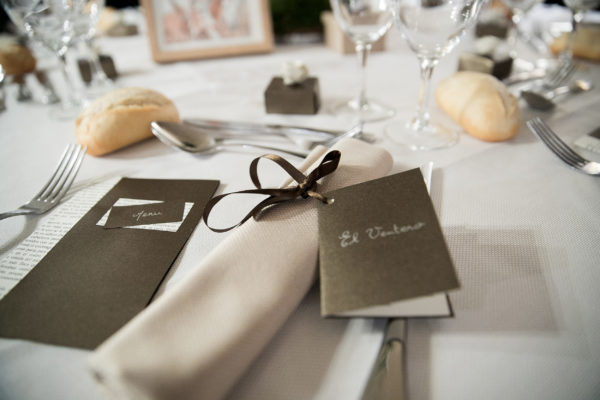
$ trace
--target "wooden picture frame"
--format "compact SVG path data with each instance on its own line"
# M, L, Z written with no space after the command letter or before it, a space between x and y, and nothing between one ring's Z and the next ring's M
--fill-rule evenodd
M253 53L263 53L272 51L274 44L270 10L268 0L142 0L146 18L149 38L153 59L158 63L195 59L232 56Z

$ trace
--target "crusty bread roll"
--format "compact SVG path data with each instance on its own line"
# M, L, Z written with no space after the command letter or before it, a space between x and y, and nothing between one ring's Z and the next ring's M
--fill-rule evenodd
M94 156L102 155L116 150L152 136L150 125L152 121L158 120L179 122L179 114L173 102L158 92L148 89L128 87L116 89L100 97L86 107L78 117L75 124L75 133L77 140L80 144L88 146L88 153Z
M441 82L436 91L436 99L441 108L457 122L461 125L466 132L482 140L494 142L510 139L518 133L520 126L520 111L516 97L509 93L505 85L493 76L484 73L463 71L456 73L449 78Z
M7 75L22 75L34 71L36 66L36 59L28 48L20 43L16 38L4 35L0 36L0 63L3 67L4 71Z

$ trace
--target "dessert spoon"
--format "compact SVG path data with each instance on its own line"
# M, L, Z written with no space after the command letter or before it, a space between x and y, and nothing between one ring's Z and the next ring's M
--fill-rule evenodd
M259 144L248 141L211 136L204 131L180 124L168 124L168 130L164 122L155 122L151 122L151 129L153 134L164 143L174 148L193 153L206 154L213 153L231 146L236 147L245 147L282 152L303 158L307 156L309 152L308 150L293 150L281 147Z
M550 110L555 106L555 102L553 100L556 96L569 93L576 93L588 91L593 87L591 82L584 80L576 80L568 85L562 86L552 90L542 93L530 90L521 91L521 95L530 107L539 110Z

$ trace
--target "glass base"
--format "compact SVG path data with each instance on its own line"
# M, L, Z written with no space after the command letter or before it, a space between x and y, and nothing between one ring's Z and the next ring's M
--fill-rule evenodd
M85 98L83 103L88 103L109 92L117 87L113 81L106 77L94 77L89 83L85 85L83 90L83 94Z
M78 103L58 103L50 109L49 115L52 119L59 120L74 120L78 117L81 112L83 108L82 104Z
M369 122L388 119L395 115L395 110L392 108L373 101L369 101L361 107L356 99L355 99L341 103L335 105L332 110L334 114L338 115L358 118L360 122Z
M433 123L429 123L424 125L413 120L407 123L400 121L394 121L388 124L385 128L385 135L393 142L405 146L415 151L419 151L441 149L450 147L458 143L459 137L459 130Z

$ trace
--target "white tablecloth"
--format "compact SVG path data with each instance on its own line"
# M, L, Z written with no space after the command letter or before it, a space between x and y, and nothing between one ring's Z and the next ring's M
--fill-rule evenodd
M384 134L385 121L366 126L395 157L394 173L434 161L433 197L463 287L450 295L456 316L451 319L422 319L409 322L407 368L410 399L600 399L600 289L600 181L568 168L545 148L523 125L516 139L501 143L485 143L462 133L460 142L450 149L431 152L413 152L392 143ZM278 47L273 54L157 65L152 62L146 36L101 40L102 49L113 55L121 75L118 85L154 88L173 99L184 117L273 122L342 129L353 123L330 114L328 108L336 101L354 94L358 82L356 61L353 55L341 56L320 45ZM384 325L382 320L324 320L319 317L318 290L313 290L229 395L233 399L358 399L376 354ZM15 103L10 87L7 111L0 114L0 210L14 209L35 193L67 142L74 142L73 121L50 120L47 106ZM16 340L0 339L0 399L101 399L85 366L89 352ZM176 152L153 139L101 158L86 157L77 180L79 184L121 176L160 178L220 179L222 192L248 188L247 167L256 154L230 152L205 157ZM397 118L406 119L413 114L418 91L418 70L416 58L392 31L388 51L374 54L369 61L368 93L374 97L397 108ZM282 61L303 59L320 82L323 106L317 116L266 115L262 94L271 77L279 73ZM598 89L566 100L552 113L536 113L524 108L523 121L540 114L570 142L600 124ZM160 292L187 274L223 237L200 225L194 232ZM49 216L27 218L17 217L0 222L0 256L9 252ZM451 74L456 66L456 55L468 42L441 62L434 76L434 83ZM586 63L586 70L577 72L600 86L600 66ZM282 177L274 171L267 171L266 185L277 183ZM524 45L520 54L534 59Z

